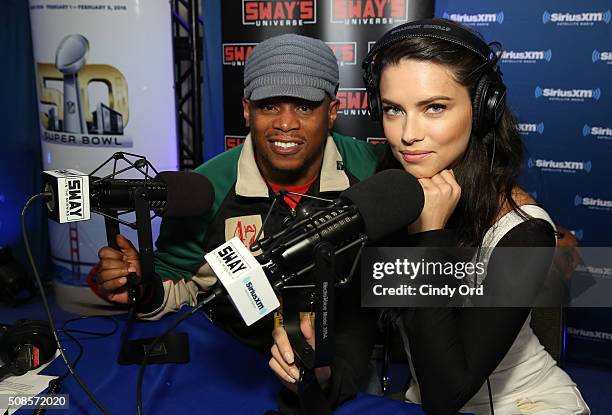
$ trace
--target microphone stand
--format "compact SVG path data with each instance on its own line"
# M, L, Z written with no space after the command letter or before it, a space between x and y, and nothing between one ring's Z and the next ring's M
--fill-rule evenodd
M141 278L139 282L135 272L131 272L128 277L127 285L128 291L128 299L130 304L137 305L141 299L140 286L149 284L152 280L154 275L154 262L152 236L151 221L149 213L149 205L145 188L137 188L135 195L135 199L136 229L138 238L139 254L141 266ZM116 242L116 236L120 233L117 212L106 211L105 220L107 239L109 246L117 250L120 250Z
M142 299L143 287L148 287L155 275L151 224L149 212L149 204L146 195L146 189L140 188L135 191L135 204L136 224L135 228L137 232L139 251L141 274L140 281L135 271L128 274L126 286L128 291L128 301L130 307L126 324L122 337L122 345L118 359L119 363L131 361L140 362L144 356L145 350L139 350L138 356L134 356L138 340L127 341L127 336L136 317L137 311ZM116 212L108 211L104 218L108 245L116 250L120 250L116 242L116 237L119 233L119 222L113 218L118 219Z
M119 225L123 224L137 231L141 274L140 280L134 271L127 276L127 285L129 310L127 320L121 338L121 347L118 359L119 364L130 364L142 362L152 339L141 339L127 340L129 332L136 318L138 308L142 300L142 295L154 280L155 276L154 257L149 199L146 184L146 179L154 179L148 173L150 167L157 175L158 172L146 158L131 153L117 152L98 167L89 175L91 176L113 160L113 173L104 177L95 179L95 182L116 178L116 176L130 170L137 170L145 176L145 185L134 190L134 210L120 212L112 209L93 210L104 217L108 247L121 251L116 242L116 236L120 233ZM164 343L158 343L150 354L155 357L155 363L162 363L176 360L169 353ZM135 211L136 222L130 222L120 219L118 216ZM185 336L185 333L168 336L165 341L176 345L185 343L171 337L174 336ZM129 166L117 171L117 164L119 160L124 160ZM138 157L133 163L125 155ZM176 352L181 355L181 350Z
M315 376L315 368L331 365L333 358L333 350L335 302L335 257L333 244L326 242L321 242L315 247L314 254L313 284L289 286L284 287L282 291L283 317L284 326L300 367L300 376L298 382L298 395L301 407L304 413L325 415L331 414L331 409L323 391ZM309 293L308 297L315 312L315 350L307 343L300 330L300 312L305 310L302 306L305 292Z
M359 244L359 249L348 277L337 284L335 265L337 252L333 244L324 240L314 247L314 265L310 268L313 283L304 285L283 286L282 291L283 323L289 340L294 350L300 369L300 376L298 380L298 396L302 412L309 414L328 415L333 412L315 375L315 369L331 365L334 355L335 287L346 285L351 280L363 248L367 240L367 236L363 235L341 250L344 251ZM306 308L315 309L314 335L315 350L308 344L301 332L300 325L300 313ZM309 304L304 308L305 291Z

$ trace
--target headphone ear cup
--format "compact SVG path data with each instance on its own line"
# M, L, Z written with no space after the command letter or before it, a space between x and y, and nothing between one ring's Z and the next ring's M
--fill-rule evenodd
M370 116L373 121L379 121L382 119L381 114L381 108L380 99L377 86L377 82L374 78L374 75L372 69L372 64L373 63L369 62L365 70L363 77L364 82L368 98L368 108Z
M14 353L21 347L26 344L31 344L39 349L40 364L46 363L52 359L57 350L57 345L52 333L51 329L48 323L43 321L32 320L30 321L20 321L13 327L9 328L2 338L0 350L3 362L7 363L14 359Z
M506 87L498 76L494 76L493 80L491 82L491 94L488 95L487 100L487 105L490 109L488 110L490 114L492 126L496 126L500 121L502 116L505 111L506 91Z
M371 119L378 122L382 122L382 111L379 93L377 90L367 89L368 97L368 102Z
M483 114L483 109L486 105L484 103L483 99L486 94L488 87L488 81L486 75L482 75L477 82L472 103L472 108L473 112L472 117L473 118L472 125L472 130L478 138L482 138L483 134L485 119L486 114Z
M498 82L499 76L494 73L485 73L479 80L476 87L472 104L473 112L473 130L480 139L485 136L498 124L505 109L505 103L506 89L500 79Z

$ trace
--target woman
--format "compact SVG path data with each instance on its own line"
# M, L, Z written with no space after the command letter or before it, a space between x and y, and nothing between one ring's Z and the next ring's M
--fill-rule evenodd
M450 231L454 245L477 248L477 261L488 260L487 272L474 284L489 284L488 291L511 303L519 297L533 299L549 267L552 256L542 256L537 249L520 250L512 255L515 266L510 267L501 254L503 247L555 247L555 234L551 218L517 183L523 150L512 115L505 107L505 90L493 51L471 30L445 19L429 19L403 25L388 32L375 45L364 62L365 79L370 97L371 113L381 120L389 147L381 168L403 168L420 180L427 200L421 217L410 229L421 238L412 238L436 246L448 244ZM508 414L586 414L590 412L574 383L543 348L531 330L529 308L438 307L388 310L402 333L411 364L414 379L405 396L408 401L421 403L427 412L433 414L453 414L457 412Z

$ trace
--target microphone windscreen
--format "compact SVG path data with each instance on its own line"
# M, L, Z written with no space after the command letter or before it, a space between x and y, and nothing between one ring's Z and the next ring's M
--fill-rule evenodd
M181 171L165 171L158 174L155 180L160 180L166 183L167 189L166 205L163 215L165 217L181 217L198 216L207 212L213 204L215 196L213 187L210 181L204 176L197 173Z
M363 181L358 183L341 193L340 197L351 201L358 209L365 226L365 232L369 239L375 241L383 237L407 227L419 217L423 208L424 200L423 190L418 180L405 171L397 169L388 169L380 172Z

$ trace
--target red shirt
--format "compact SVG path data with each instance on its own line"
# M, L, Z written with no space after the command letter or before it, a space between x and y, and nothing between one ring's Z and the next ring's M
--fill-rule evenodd
M277 193L281 190L305 194L318 177L316 176L311 180L303 185L293 186L283 186L272 183L268 181L267 183L273 191L273 192ZM291 195L285 195L284 198L285 203L291 208L294 209L297 205L301 198L301 196L295 195L289 194Z

